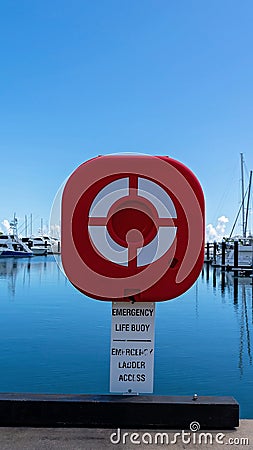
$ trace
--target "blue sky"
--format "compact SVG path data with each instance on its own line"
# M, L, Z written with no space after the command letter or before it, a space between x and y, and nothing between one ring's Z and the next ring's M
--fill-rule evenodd
M229 218L227 230L231 227L239 206L240 152L244 153L247 171L253 168L253 1L215 0L211 1L195 0L93 0L10 0L0 2L0 47L1 51L0 90L0 227L4 219L10 220L15 211L21 225L25 214L34 216L34 229L39 228L41 216L47 224L53 199L60 185L79 164L95 155L125 151L168 155L183 162L193 170L201 182L206 198L206 221L216 226L218 218L223 215Z

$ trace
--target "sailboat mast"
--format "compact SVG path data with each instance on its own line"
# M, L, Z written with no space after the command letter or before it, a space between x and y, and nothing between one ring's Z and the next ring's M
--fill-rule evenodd
M25 237L28 237L28 226L27 219L27 215L25 215Z
M245 238L246 236L247 229L248 217L250 202L251 187L252 181L252 171L250 171L250 177L249 182L248 195L246 211L245 224Z
M244 193L244 179L243 160L243 153L240 153L241 159L241 181L242 199L242 220L243 234L243 238L246 238L245 221L245 214Z

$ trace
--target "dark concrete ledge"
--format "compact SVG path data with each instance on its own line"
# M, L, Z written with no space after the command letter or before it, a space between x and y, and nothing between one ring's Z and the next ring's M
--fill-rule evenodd
M159 396L149 395L145 396L117 395L72 395L60 394L0 393L0 426L64 427L131 428L189 429L190 422L198 422L202 429L231 429L239 426L239 405L233 397L199 397L194 401L192 397L184 396Z

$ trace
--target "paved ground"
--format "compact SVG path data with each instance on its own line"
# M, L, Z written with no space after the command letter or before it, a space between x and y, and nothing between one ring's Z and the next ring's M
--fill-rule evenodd
M180 431L159 431L163 434L164 444L161 443L162 436L158 434L159 430L121 430L120 435L114 430L98 429L76 428L14 428L0 427L0 450L81 450L114 449L121 450L125 449L129 450L138 449L162 449L166 448L183 449L227 449L231 448L242 449L253 449L253 420L241 420L239 429L233 430L212 432L210 437L210 430L208 435L200 435L201 431L197 433L192 432L188 435L182 436L175 436L174 433L180 433ZM156 437L159 443L154 442ZM204 443L206 438L209 443ZM201 437L202 443L198 443ZM114 445L110 440L115 441ZM209 442L212 438L212 444Z

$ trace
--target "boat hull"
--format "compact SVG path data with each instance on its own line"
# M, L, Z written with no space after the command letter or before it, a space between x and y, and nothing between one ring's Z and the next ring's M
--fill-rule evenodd
M15 251L9 250L7 250L0 253L0 258L11 257L17 258L16 257L20 258L24 257L25 258L29 258L33 256L33 254L32 253L22 252Z
M47 249L42 247L31 247L31 251L32 251L34 256L42 256L47 254Z

